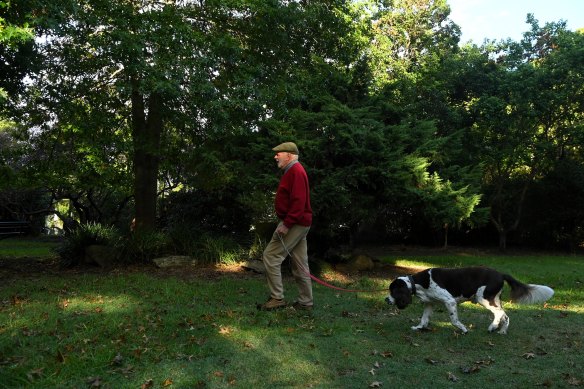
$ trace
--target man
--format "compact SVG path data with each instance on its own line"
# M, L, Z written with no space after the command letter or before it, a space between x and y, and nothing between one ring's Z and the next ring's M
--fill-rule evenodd
M276 153L274 157L278 167L283 171L275 198L275 210L280 221L271 239L263 253L263 261L266 268L267 280L270 291L270 299L259 308L265 310L272 310L285 307L284 292L281 270L281 265L289 253L291 258L292 272L298 288L298 300L292 305L296 309L312 310L313 305L312 286L309 272L306 237L312 223L312 212L310 202L308 177L304 168L298 161L299 152L295 142L285 142L273 148Z

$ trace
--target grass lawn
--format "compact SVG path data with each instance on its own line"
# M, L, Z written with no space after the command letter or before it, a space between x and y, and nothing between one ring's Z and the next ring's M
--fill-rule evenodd
M484 308L468 303L459 306L460 319L470 330L462 336L450 324L444 309L434 312L431 331L414 332L409 327L417 323L422 312L422 305L418 303L401 312L384 303L386 292L344 293L314 284L315 309L310 315L290 308L275 312L258 311L255 306L267 298L267 287L263 276L247 272L229 273L232 268L196 276L187 272L142 271L38 272L13 276L5 273L0 288L0 388L81 388L85 387L128 388L481 388L573 387L584 386L584 286L584 258L573 256L434 255L422 257L391 255L383 257L388 264L407 267L488 265L509 273L523 282L545 284L555 289L555 296L545 305L532 306L504 305L510 319L509 335L490 334L486 331L492 317ZM390 280L376 273L347 277L328 270L322 277L341 286L369 290L386 288ZM296 290L292 278L286 278L287 300L294 300Z
M15 257L38 257L45 258L55 255L54 249L58 244L56 239L35 239L16 237L5 239L0 240L0 258Z

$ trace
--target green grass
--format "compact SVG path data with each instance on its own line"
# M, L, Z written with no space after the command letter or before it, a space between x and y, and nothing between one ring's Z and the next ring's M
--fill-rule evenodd
M414 332L409 328L418 322L423 307L420 303L400 312L384 303L385 293L345 293L314 285L316 310L309 315L289 309L276 312L260 312L254 307L268 296L264 276L228 277L213 279L181 279L136 273L41 275L5 280L0 285L0 388L78 388L94 386L113 388L308 388L365 388L379 384L384 388L451 388L568 387L584 385L583 363L584 258L568 256L442 256L401 258L396 256L385 258L390 263L413 266L453 266L483 264L508 272L524 282L546 284L555 288L556 294L547 305L533 306L505 305L510 321L509 335L489 334L487 328L491 319L489 312L467 302L460 306L460 319L471 329L467 335L459 335L449 323L445 312L437 310L432 318L432 331ZM373 289L386 288L390 280L364 277L360 281L345 287ZM292 279L286 279L287 300L294 300L296 290Z
M58 243L54 240L37 240L26 238L14 237L0 240L0 258L21 257L46 257L55 255L54 250Z

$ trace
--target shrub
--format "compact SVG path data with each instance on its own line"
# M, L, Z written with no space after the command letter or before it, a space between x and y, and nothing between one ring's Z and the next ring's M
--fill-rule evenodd
M91 245L103 245L111 247L115 247L119 244L120 236L118 230L113 227L104 225L97 223L82 224L77 228L69 232L64 238L59 246L55 249L61 259L61 265L67 267L75 266L83 262L85 254L86 248Z
M123 258L128 261L133 262L141 262L146 263L150 262L155 258L163 255L175 253L170 237L165 232L157 231L147 231L133 234L129 237L121 242L119 249Z
M232 264L241 261L246 255L245 250L234 240L228 237L222 236L203 235L198 242L196 256L202 261L208 263Z

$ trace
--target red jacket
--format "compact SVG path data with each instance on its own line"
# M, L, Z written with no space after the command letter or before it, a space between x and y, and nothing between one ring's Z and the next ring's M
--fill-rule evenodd
M296 224L307 227L312 225L312 211L310 203L309 186L308 178L305 169L300 163L296 162L282 175L275 198L275 208L278 218L283 221L284 225L289 228Z

